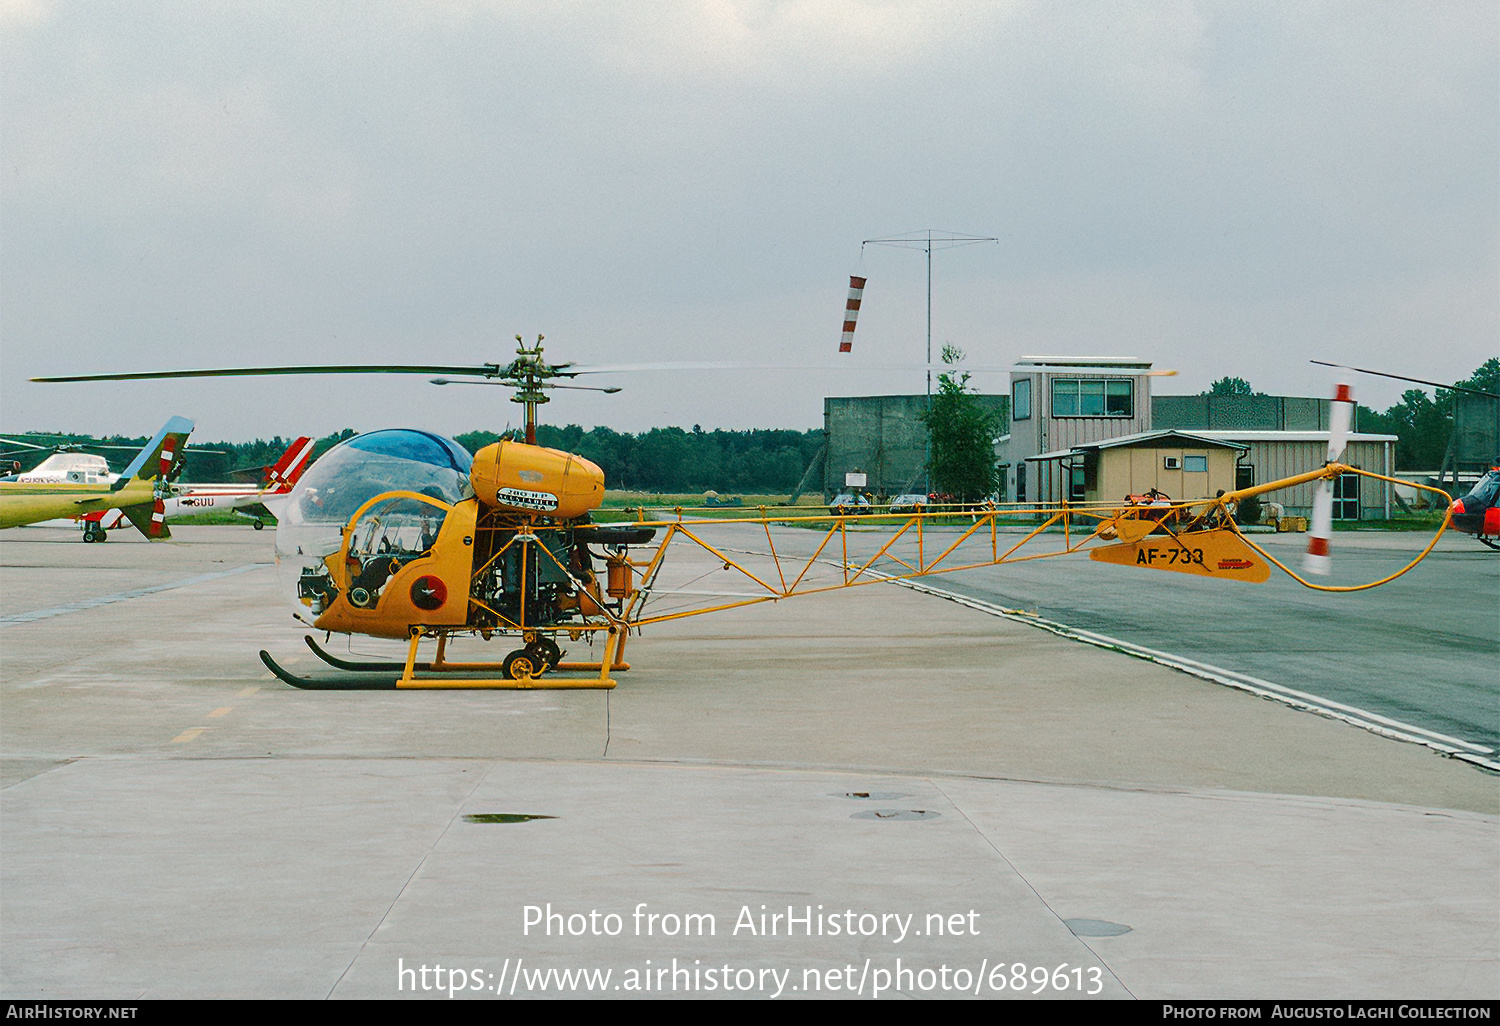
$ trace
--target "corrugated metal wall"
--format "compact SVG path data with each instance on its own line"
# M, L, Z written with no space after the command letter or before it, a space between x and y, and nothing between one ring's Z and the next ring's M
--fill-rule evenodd
M1152 428L1157 429L1174 429L1188 431L1217 430L1258 430L1325 431L1329 429L1329 399L1261 395L1182 396L1158 395L1152 397Z
M1041 398L1041 403L1034 399L1034 410L1048 413L1041 420L1042 436L1039 441L1038 453L1072 448L1081 444L1151 430L1151 400L1147 378L1123 374L1105 375L1098 373L1056 373L1049 371L1038 375L1040 380L1036 395ZM1071 379L1097 380L1102 378L1113 380L1129 379L1134 382L1133 411L1131 417L1052 417L1052 381Z
M1251 439L1237 439L1251 447L1241 462L1253 465L1255 483L1264 483L1309 472L1323 466L1327 453L1326 442L1304 441L1259 441ZM1390 476L1393 469L1391 443L1376 441L1356 441L1349 444L1342 462L1361 469ZM1361 519L1382 519L1390 516L1390 485L1362 477L1359 481L1359 491ZM1316 484L1308 483L1265 496L1263 500L1281 503L1288 516L1310 516Z
M1005 459L1011 469L1004 493L1009 501L1016 498L1015 476L1023 466L1028 476L1026 502L1062 501L1066 496L1069 485L1067 474L1053 462L1025 464L1026 458L1040 453L1068 449L1081 444L1148 431L1151 427L1152 403L1149 377L1138 374L1102 372L1098 369L1071 372L1039 367L1032 373L1012 372L1012 382L1024 376L1033 380L1032 417L1026 421L1013 421ZM1128 417L1052 417L1052 381L1058 379L1118 380L1129 379L1134 383L1132 415Z

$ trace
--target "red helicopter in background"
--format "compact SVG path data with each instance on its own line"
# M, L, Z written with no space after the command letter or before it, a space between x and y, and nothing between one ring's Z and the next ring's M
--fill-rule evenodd
M1492 549L1500 550L1500 505L1496 502L1500 494L1500 464L1490 468L1468 493L1454 502L1450 508L1450 520L1454 529L1467 533L1474 533L1478 541Z

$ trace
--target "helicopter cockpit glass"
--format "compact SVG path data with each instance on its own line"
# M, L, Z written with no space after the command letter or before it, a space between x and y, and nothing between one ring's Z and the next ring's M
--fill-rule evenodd
M1494 506L1500 496L1500 470L1492 469L1479 480L1464 499L1466 507Z
M376 504L364 513L356 527L350 555L362 565L378 555L396 560L396 566L421 554L435 536L448 507L472 495L469 473L472 456L454 441L430 433L406 429L390 429L360 435L333 448L309 468L290 495L278 523L276 542L278 576L295 601L298 615L310 623L336 596L326 560L340 551L344 528L353 514L368 501L387 492L413 492L435 499L441 506L403 497ZM363 589L370 605L378 595L378 588Z

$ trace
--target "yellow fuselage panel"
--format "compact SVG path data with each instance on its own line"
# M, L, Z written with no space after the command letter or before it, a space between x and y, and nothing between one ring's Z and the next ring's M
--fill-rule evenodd
M154 501L149 481L133 481L120 491L112 492L109 485L0 483L0 528L20 526L58 518L69 518L112 508L122 508Z
M1229 529L1181 533L1175 537L1163 534L1153 535L1138 541L1092 549L1089 557L1096 561L1256 583L1267 581L1270 574L1269 564Z
M598 466L577 455L537 446L501 441L480 449L471 466L471 481L475 494L485 506L564 519L578 518L601 506L604 494L604 474Z
M408 638L411 626L461 626L466 623L469 605L469 587L473 564L473 544L479 503L473 498L458 503L448 512L433 547L423 555L401 564L380 588L378 600L369 608L358 607L350 601L356 570L345 557L351 535L346 532L344 549L335 557L329 557L328 564L340 594L314 622L317 629L390 638ZM413 599L413 586L423 576L441 579L446 593L443 603L435 609L420 609Z

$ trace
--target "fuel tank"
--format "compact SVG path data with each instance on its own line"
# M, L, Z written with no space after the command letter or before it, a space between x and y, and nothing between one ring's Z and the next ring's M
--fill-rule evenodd
M480 449L473 460L470 475L474 493L485 506L566 519L579 517L601 506L604 494L604 474L598 466L575 454L516 442L500 441Z

